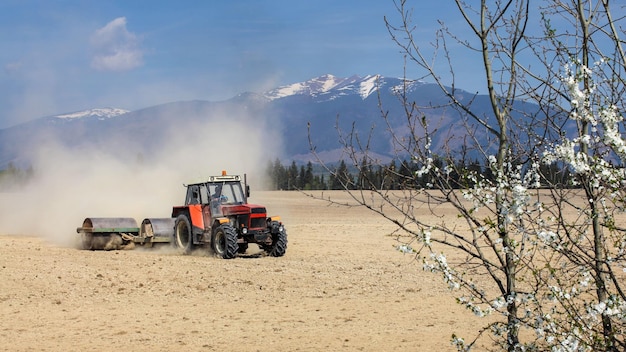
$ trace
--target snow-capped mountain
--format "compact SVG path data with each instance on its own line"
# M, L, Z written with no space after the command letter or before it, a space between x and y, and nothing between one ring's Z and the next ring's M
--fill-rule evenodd
M67 120L83 118L90 117L94 117L99 120L103 120L107 119L128 113L131 111L127 110L118 108L95 108L86 110L51 116L54 118Z
M398 97L399 92L405 92L408 99L420 106L433 106L426 113L433 128L450 130L449 136L461 136L464 132L457 111L445 108L449 101L434 84L373 75L341 78L328 74L302 82L286 85L261 93L244 92L228 100L216 102L206 101L184 101L164 104L133 111L116 108L99 108L41 118L19 125L0 130L0 170L12 161L27 165L28 154L34 152L41 141L53 139L60 141L69 148L81 148L88 145L109 148L113 146L129 155L141 154L147 158L157 149L165 145L174 133L187 134L188 127L207 122L218 122L238 116L254 116L246 131L223 131L245 146L246 135L266 135L262 122L257 126L255 121L268 121L274 133L279 133L284 149L280 156L298 162L315 161L310 152L309 132L316 150L329 163L342 156L338 130L349 131L363 138L369 138L368 149L382 160L395 155L394 144L389 135L390 128L399 137L408 133L403 107ZM472 98L472 107L477 114L489 117L492 113L485 97L459 92L458 100L465 95ZM436 148L438 143L451 143L442 139L431 143ZM385 110L386 121L382 118L381 103ZM267 155L268 161L279 155Z
M315 96L327 92L346 80L347 79L338 78L332 75L328 74L304 82L300 82L279 87L263 94L267 99L273 100L295 95L306 95Z
M322 76L303 82L282 86L264 93L263 95L270 100L278 99L296 95L306 95L323 98L327 100L332 100L342 96L357 94L364 100L379 89L385 87L388 83L387 79L379 75L369 75L362 77L356 75L345 78L339 78L330 74L327 74ZM415 81L408 81L408 85L410 86L421 82ZM403 85L392 87L397 90Z

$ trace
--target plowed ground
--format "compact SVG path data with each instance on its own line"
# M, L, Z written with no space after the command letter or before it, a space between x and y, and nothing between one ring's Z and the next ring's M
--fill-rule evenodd
M247 255L231 260L223 260L202 249L186 257L170 250L88 251L52 243L38 233L0 235L0 350L13 351L370 351L451 351L450 338L452 333L472 338L483 323L458 305L438 276L422 271L421 262L394 249L393 226L365 209L330 206L298 192L277 192L254 193L251 202L267 205L270 215L280 215L287 228L289 242L287 254L280 258L259 256L255 245L251 246ZM67 236L77 236L75 229L84 219L78 218L67 224ZM333 197L346 197L341 193L332 193Z

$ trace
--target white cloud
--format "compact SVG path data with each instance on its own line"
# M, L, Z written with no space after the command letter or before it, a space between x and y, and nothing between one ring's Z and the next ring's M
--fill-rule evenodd
M11 74L18 71L22 68L22 62L9 62L11 63L7 63L4 67L4 69L7 74Z
M93 68L106 71L124 71L133 69L143 64L143 53L139 45L139 40L137 36L126 29L126 17L120 17L113 20L103 27L97 30L91 37L91 43L94 53L91 64Z

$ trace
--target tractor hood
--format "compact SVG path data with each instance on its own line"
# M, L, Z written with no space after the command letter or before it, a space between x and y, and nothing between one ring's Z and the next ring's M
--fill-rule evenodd
M222 205L222 214L225 216L233 215L254 214L266 214L266 209L263 205L247 204L241 204L237 205Z

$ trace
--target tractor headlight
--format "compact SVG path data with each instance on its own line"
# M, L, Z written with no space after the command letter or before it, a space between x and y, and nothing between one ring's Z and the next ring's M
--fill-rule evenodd
M242 227L241 232L244 236L245 235L248 233L248 229L246 227Z

